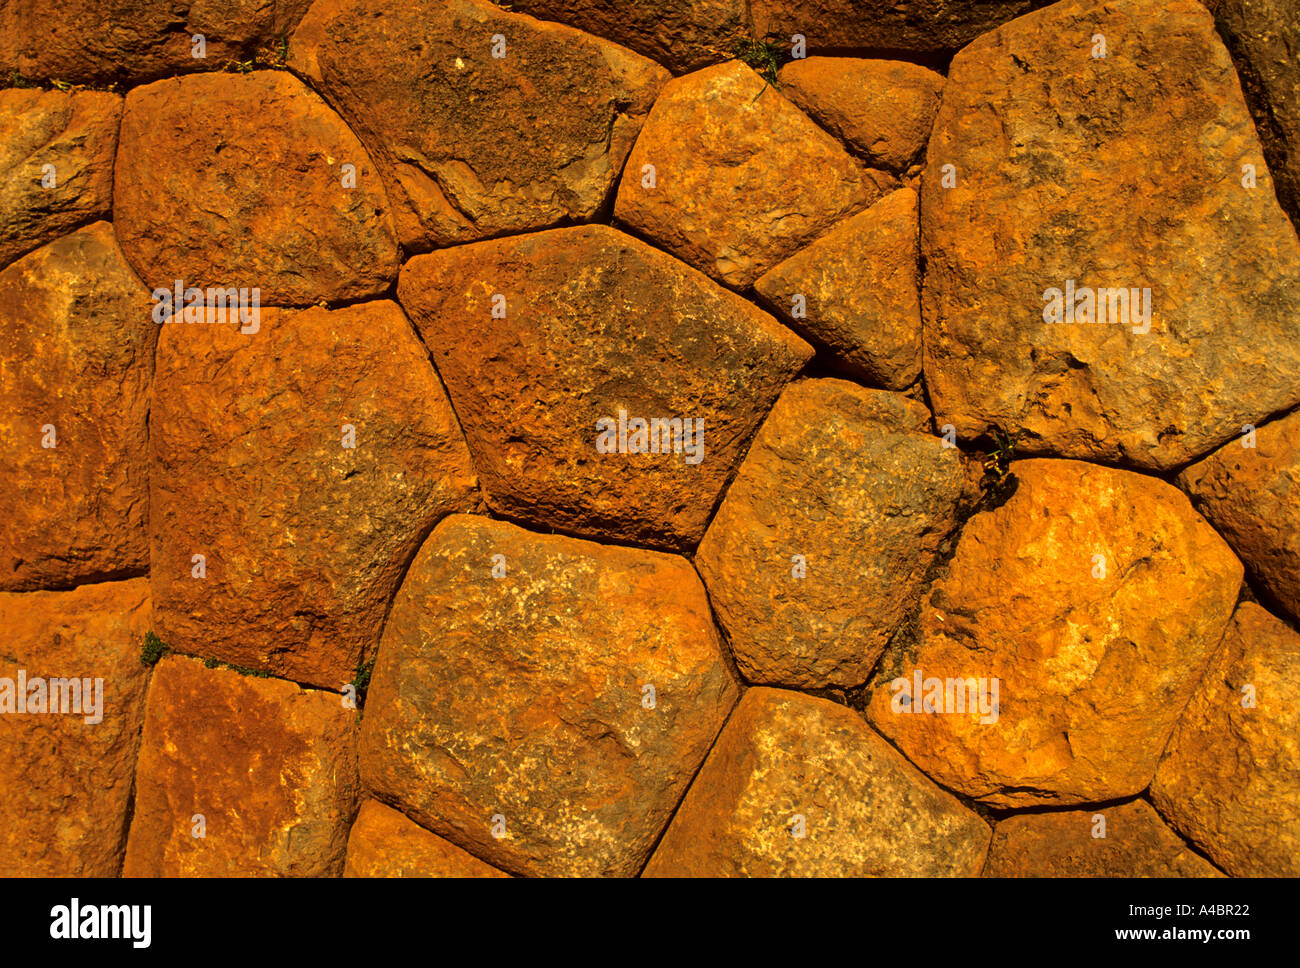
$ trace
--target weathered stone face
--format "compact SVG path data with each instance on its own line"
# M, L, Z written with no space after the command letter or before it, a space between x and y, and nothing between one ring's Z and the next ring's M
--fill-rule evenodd
M1215 11L1218 30L1227 43L1239 70L1241 82L1261 137L1279 199L1295 224L1300 225L1300 68L1295 54L1300 47L1300 19L1291 0L1207 0L1206 5Z
M552 875L630 875L638 872L736 700L737 687L726 665L703 587L687 560L678 557L528 532L492 519L457 515L439 524L414 561L388 618L362 725L361 771L368 789L433 831L510 873Z
M794 34L803 34L808 52L851 49L914 51L955 51L986 31L1027 11L1035 0L751 0L750 8L756 34L788 46Z
M110 212L114 157L123 99L115 95L96 91L61 92L26 89L0 90L0 169L8 174L0 187L0 267L6 266L19 256L89 221L107 216Z
M397 274L399 252L383 185L364 148L340 118L298 79L283 71L259 71L248 74L213 74L161 81L131 90L125 101L114 189L114 224L125 253L150 288L172 289L180 279L185 287L258 288L261 306L289 306L357 299L384 292Z
M565 26L545 23L473 0L319 0L294 41L294 62L342 112L382 165L404 247L416 251L592 218L605 202L654 98L669 75L662 67L623 48Z
M900 61L849 58L809 57L789 61L779 71L782 92L871 166L902 174L920 157L930 136L945 77L918 65Z
M754 306L652 247L604 226L585 226L453 248L412 259L403 269L397 292L431 351L463 425L491 506L509 517L601 538L612 537L673 550L696 545L738 456L785 383L811 355L811 348ZM638 433L632 420L681 420L679 440L672 425L657 424ZM598 448L599 440L614 445L611 453Z
M515 0L509 5L512 10L547 20L559 21L619 44L666 66L675 74L686 73L733 57L736 42L748 38L746 5L744 0Z
M758 688L748 690L720 736L644 873L648 876L970 876L979 872L991 834L986 822L922 775L849 709L829 701L782 690Z
M71 4L50 0L9 0L0 10L0 72L7 76L12 70L30 78L99 83L121 80L131 84L180 73L220 69L233 60L250 58L263 48L275 48L302 16L312 0L114 0L79 0ZM196 34L204 36L203 56L197 56Z
M1120 462L1158 471L1178 466L1227 441L1240 427L1300 402L1300 242L1276 201L1233 67L1204 8L1189 0L1154 5L1121 0L1102 6L1064 2L1027 15L972 43L954 58L930 146L921 195L921 240L925 271L925 372L937 419L968 438L994 428L1025 431L1020 452ZM1109 322L1047 322L1058 302L1065 321L1068 289L1081 314L1097 290L1117 290L1101 299ZM1136 290L1150 313L1124 315L1118 292ZM1091 56L1091 38L1100 33L1109 46L1106 58ZM1259 187L1243 188L1243 165L1257 166Z
M333 690L352 680L360 659L375 648L385 611L421 536L444 514L473 507L476 481L456 418L416 336L395 303L383 301L334 310L262 311L258 332L245 334L234 326L174 323L163 325L151 419L151 575L160 637L176 650L217 658Z
M157 664L149 691L137 777L134 814L126 850L123 876L337 876L343 868L349 826L355 814L358 791L356 764L356 711L345 709L340 696L273 679L248 677L226 668L208 668L196 659L168 655Z
M481 877L498 878L508 876L406 818L403 814L375 800L365 800L349 835L344 877Z
M987 877L1223 877L1218 870L1188 847L1180 837L1167 827L1148 803L1139 799L1126 804L1081 810L1011 816L997 823L983 874Z
M150 606L147 580L84 585L67 592L0 593L0 737L0 876L114 877L120 872L149 669L140 660L143 635L149 627ZM20 672L24 677L23 710L18 713ZM55 690L50 680L76 678L76 687L60 682Z
M149 295L128 266L107 223L99 222L41 247L0 272L0 435L11 448L0 470L0 490L7 494L5 527L0 528L0 590L59 587L141 574L148 566L147 523L147 444L149 395L158 329L151 320Z
M912 609L938 545L952 529L965 475L958 450L904 423L882 419L881 411L893 401L918 424L929 418L921 404L835 379L795 382L785 391L760 431L700 545L696 561L743 675L750 681L809 688L857 686L864 681L894 631Z
M866 172L837 142L751 69L735 60L670 81L656 102L628 159L615 204L615 216L660 247L734 289L744 289L767 270L847 216L861 210L882 193Z
M1238 608L1219 651L1187 707L1161 759L1151 789L1152 800L1166 819L1203 849L1223 869L1234 876L1265 877L1300 875L1300 655L1300 635L1258 606L1244 601Z
M1184 470L1177 482L1191 497L1198 508L1225 538L1270 596L1292 617L1300 620L1300 412L1267 424L1228 443L1202 461Z
M1006 807L1103 801L1136 795L1148 786L1161 750L1222 637L1238 595L1243 570L1231 551L1176 490L1156 478L1072 461L1028 460L1011 465L1019 486L1003 507L975 515L965 524L946 574L933 584L921 611L919 643L885 655L873 679L867 719L940 784L991 804ZM978 695L947 685L948 680L976 680ZM943 680L940 691L925 682Z
M916 192L905 187L887 195L864 212L844 220L819 239L758 278L754 287L765 303L797 329L828 348L838 364L854 376L871 384L897 390L913 385L920 375L922 333Z

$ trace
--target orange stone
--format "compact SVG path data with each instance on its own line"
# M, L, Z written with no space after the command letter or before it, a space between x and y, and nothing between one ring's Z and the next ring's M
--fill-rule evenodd
M349 836L344 877L478 877L499 878L508 876L411 821L401 813L376 800L368 799L362 805Z
M812 354L811 348L767 314L670 256L607 226L591 225L460 246L412 259L402 270L397 292L431 352L464 427L490 506L505 516L546 528L676 550L695 546L741 451L786 383ZM634 421L646 422L638 442Z
M397 275L399 256L395 231L383 185L364 148L344 122L306 85L286 71L258 71L247 74L207 74L166 80L132 89L126 98L114 183L114 222L123 249L148 288L171 291L179 279L183 287L259 289L260 306L291 306L359 299L384 293Z
M832 136L823 131L778 90L737 60L671 80L653 106L624 170L615 205L616 218L673 255L734 289L744 289L763 273L846 217L865 208L881 194L880 188Z
M548 876L629 876L639 871L735 702L738 687L729 671L703 586L689 562L677 556L524 531L513 525L477 516L453 515L437 526L415 559L388 617L362 724L361 769L366 789L428 829L509 873Z
M865 211L842 221L816 241L759 277L753 286L764 302L799 332L828 349L836 365L867 384L900 391L915 383L921 372L922 327L916 193L908 187L890 193Z
M830 701L783 690L756 688L748 690L727 724L644 872L645 876L689 876L694 877L973 876L982 868L991 832L984 820L927 779L851 710Z
M1230 544L1267 595L1292 618L1300 620L1300 492L1300 413L1292 413L1227 443L1200 462L1185 469L1176 480L1197 507Z
M356 813L358 790L356 762L357 713L344 707L340 695L305 689L283 680L249 677L227 668L206 668L203 662L180 656L166 656L157 664L149 692L137 775L135 806L123 871L125 876L337 876L343 869L349 825Z
M124 259L109 224L100 221L31 252L0 273L0 437L9 442L9 453L0 468L0 487L8 496L5 527L0 528L0 589L11 590L64 587L143 574L148 567L147 498L149 397L159 328L150 320L150 297Z
M94 219L105 218L111 212L113 168L123 98L106 92L92 91L61 92L14 88L0 91L0 169L9 174L0 185L0 269L15 258Z
M840 57L808 57L790 61L778 71L783 93L870 165L901 174L921 158L937 112L944 79L942 75L915 64L900 61L874 60Z
M67 592L0 593L0 625L5 631L0 647L0 852L0 876L114 877L120 872L149 671L141 661L142 639L150 624L149 583L141 578L120 582L84 585ZM24 713L17 712L19 675L26 679ZM77 679L78 686L58 684L57 714L53 679ZM38 692L46 712L34 712Z
M629 50L568 26L541 21L477 0L317 0L294 38L292 63L342 113L382 167L403 247L411 252L591 219L603 208L653 100L670 75L664 68Z
M1192 850L1178 835L1168 828L1148 803L1137 799L1129 803L1077 811L1053 812L1012 816L997 822L983 875L989 877L1223 877L1217 869Z
M945 573L936 579L922 604L917 642L901 641L884 654L869 687L866 717L914 763L943 786L998 807L1077 804L1132 797L1146 789L1174 725L1218 647L1238 597L1243 569L1229 548L1174 487L1153 477L1075 461L1035 459L1012 463L1017 488L1005 504L967 520Z
M1151 789L1152 800L1164 817L1231 875L1245 877L1292 877L1300 875L1300 634L1252 602L1242 602L1219 651L1188 705L1161 759Z
M449 511L473 508L476 480L455 415L412 327L393 302L379 301L338 309L264 310L255 334L228 325L169 323L162 327L151 427L151 575L158 633L171 648L269 672L336 691L352 679L363 657L374 653L385 612L422 535Z

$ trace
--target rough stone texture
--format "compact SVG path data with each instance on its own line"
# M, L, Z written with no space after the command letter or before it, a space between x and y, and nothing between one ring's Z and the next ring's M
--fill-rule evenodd
M356 712L344 708L340 696L269 678L256 678L180 656L167 656L157 664L149 690L136 784L135 810L126 850L123 876L338 876L344 864L348 830L357 808ZM204 816L204 837L194 836L196 814Z
M459 247L411 259L400 276L398 294L428 345L462 422L491 506L510 517L599 537L611 536L664 548L692 547L700 540L718 495L741 452L785 383L811 355L812 349L751 304L648 245L604 226L585 226ZM703 455L695 464L684 439L677 453L598 453L598 420L618 420L620 408L631 418L683 418L703 421ZM492 318L493 296L504 296L505 318Z
M918 423L929 418L921 404L842 381L822 379L792 383L764 423L701 544L696 560L741 671L749 681L800 687L855 686L864 682L891 635L912 609L938 545L954 527L956 503L963 490L964 472L959 451L928 435L881 417L882 398L891 398ZM794 578L794 555L805 556L806 577Z
M778 71L782 92L824 127L837 136L870 165L903 174L923 154L938 108L945 77L935 72L908 62L846 58L808 57L790 61Z
M632 875L640 868L736 700L737 687L725 664L704 589L689 562L674 556L533 533L491 519L457 515L440 524L420 551L394 603L387 623L363 720L361 766L366 787L429 829L510 873L553 875ZM498 815L504 825L504 837L492 834ZM504 578L493 578L495 564L505 565Z
M366 800L362 805L349 836L344 877L478 877L499 878L508 876L406 818L403 814L375 800Z
M0 267L6 266L17 257L89 221L107 216L111 210L112 172L123 99L115 95L96 91L65 92L24 89L0 89L0 169L7 175L0 187ZM47 188L50 175L55 183Z
M1073 461L1029 460L1012 464L1019 487L1001 508L976 515L965 524L947 572L930 589L921 611L919 640L913 648L887 653L873 679L867 718L925 772L945 786L1000 807L1096 802L1133 796L1148 786L1161 751L1220 641L1238 595L1243 569L1227 546L1175 488L1152 477ZM924 678L999 679L999 717L987 723L978 711L925 712L911 685L918 668ZM889 685L897 676L910 684L901 694ZM903 696L910 696L914 710L906 711Z
M151 569L158 633L174 649L224 660L334 690L351 680L361 658L376 646L385 610L422 536L442 514L471 507L475 480L462 434L423 348L395 303L383 301L335 310L262 311L259 332L245 335L234 326L170 323L163 326L151 424ZM206 555L206 578L193 578L194 554ZM345 425L355 428L355 448L344 447Z
M1241 603L1218 654L1187 707L1160 762L1152 787L1153 802L1166 818L1207 853L1221 868L1236 876L1295 876L1300 873L1300 635L1257 605ZM1253 686L1253 708L1245 708L1245 686Z
M655 96L670 75L662 67L623 48L574 29L507 12L479 0L318 0L295 40L293 62L337 106L382 164L402 243L414 251L592 218L604 204ZM505 37L505 57L493 57L494 36Z
M1230 58L1216 35L1210 14L1191 0L1120 0L1101 6L1065 2L1027 15L972 43L953 60L928 156L921 197L921 242L925 260L925 373L939 423L952 422L964 438L996 427L1025 430L1020 452L1122 462L1164 471L1228 441L1241 427L1300 400L1300 256L1296 233L1277 203ZM1150 332L1140 324L1045 323L1043 292L1069 280L1081 287L1151 288ZM1091 58L1088 40L1097 32L1110 39L1107 58ZM1258 166L1259 188L1242 188L1242 165ZM944 165L955 165L956 188L941 187Z
M991 835L986 823L914 768L849 709L828 701L781 690L758 688L747 691L697 777L645 871L645 876L969 876L979 873ZM794 837L795 815L804 819L806 837Z
M1234 548L1252 574L1274 600L1294 618L1300 619L1300 411L1255 429L1254 448L1244 446L1247 436L1231 441L1204 460L1184 470L1177 480L1180 486L1189 493L1197 507Z
M1206 4L1215 10L1217 27L1228 45L1240 74L1242 85L1263 142L1264 152L1273 175L1279 199L1295 224L1300 225L1300 63L1296 60L1300 46L1300 20L1294 0L1216 0Z
M997 823L983 874L987 877L1222 877L1221 873L1187 846L1180 837L1168 828L1147 802L1139 800L1124 804L1083 810L1012 816ZM1094 837L1097 814L1105 818L1105 837Z
M337 115L300 81L284 71L259 71L248 74L212 74L162 81L133 89L126 98L116 170L114 225L125 252L149 287L171 289L179 278L186 286L260 288L262 305L299 305L361 298L387 290L398 270L398 248L383 186L362 145ZM355 188L344 188L344 164L355 165Z
M148 673L140 659L142 638L149 625L148 581L136 579L124 582L84 585L67 592L0 593L0 677L15 683L20 670L26 673L29 698L33 679L67 678L102 678L101 721L93 724L94 704L54 714L6 712L0 716L0 870L0 876L109 877L120 872Z
M147 420L157 329L150 319L150 297L125 261L108 223L98 222L28 254L0 273L0 436L9 449L0 473L0 488L7 496L4 527L0 529L0 589L15 590L62 586L138 574L148 567L147 522ZM52 439L44 428L54 426Z
M879 51L954 51L990 29L1027 11L1035 0L749 0L756 35L789 45L792 35L804 34L807 51L838 51L856 49Z
M245 60L290 32L312 0L77 0L73 4L55 0L8 0L0 6L0 72L7 76L13 71L31 78L100 83L123 81L131 84L179 73L219 69L232 60ZM194 57L193 36L202 33L206 42L205 58Z
M682 74L732 58L736 42L749 38L745 0L514 0L509 4L512 10L547 20L559 21L615 42L666 66L675 74Z
M857 161L777 90L738 60L671 80L658 98L628 159L615 204L615 216L674 255L738 290L843 218L864 208L882 193ZM655 187L645 187L645 165L654 167Z
M902 389L914 383L921 374L922 332L916 193L908 187L890 193L864 212L844 220L823 236L755 281L755 290L774 311L780 313L792 326L828 348L840 365L857 378L890 389ZM796 294L804 297L799 306L804 318L794 316Z

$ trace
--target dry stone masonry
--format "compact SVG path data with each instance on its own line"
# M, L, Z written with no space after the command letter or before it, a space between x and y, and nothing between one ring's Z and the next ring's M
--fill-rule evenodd
M1300 18L1290 0L512 0L86 0L0 0L0 511L0 875L168 877L1235 877L1300 875Z

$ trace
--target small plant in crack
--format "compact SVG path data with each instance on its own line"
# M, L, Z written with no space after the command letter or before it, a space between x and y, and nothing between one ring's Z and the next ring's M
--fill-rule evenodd
M368 660L359 662L352 684L356 693L356 699L358 707L363 707L372 676L377 657L373 657Z
M762 95L768 86L779 87L778 71L782 64L783 48L774 42L751 39L737 40L733 49L737 58L750 67L764 79L765 83L763 88L753 100Z
M256 70L267 69L286 70L289 50L289 37L287 32L282 32L273 44L260 47L248 60L228 60L223 67L224 71L238 73L250 73Z
M994 506L998 506L1010 497L1017 487L1017 479L1009 468L1021 436L1021 431L1009 435L997 427L991 431L992 447L985 456L983 462L984 473L983 484L986 495L986 501Z
M153 667L170 649L151 629L145 633L142 649L141 660L143 665Z

